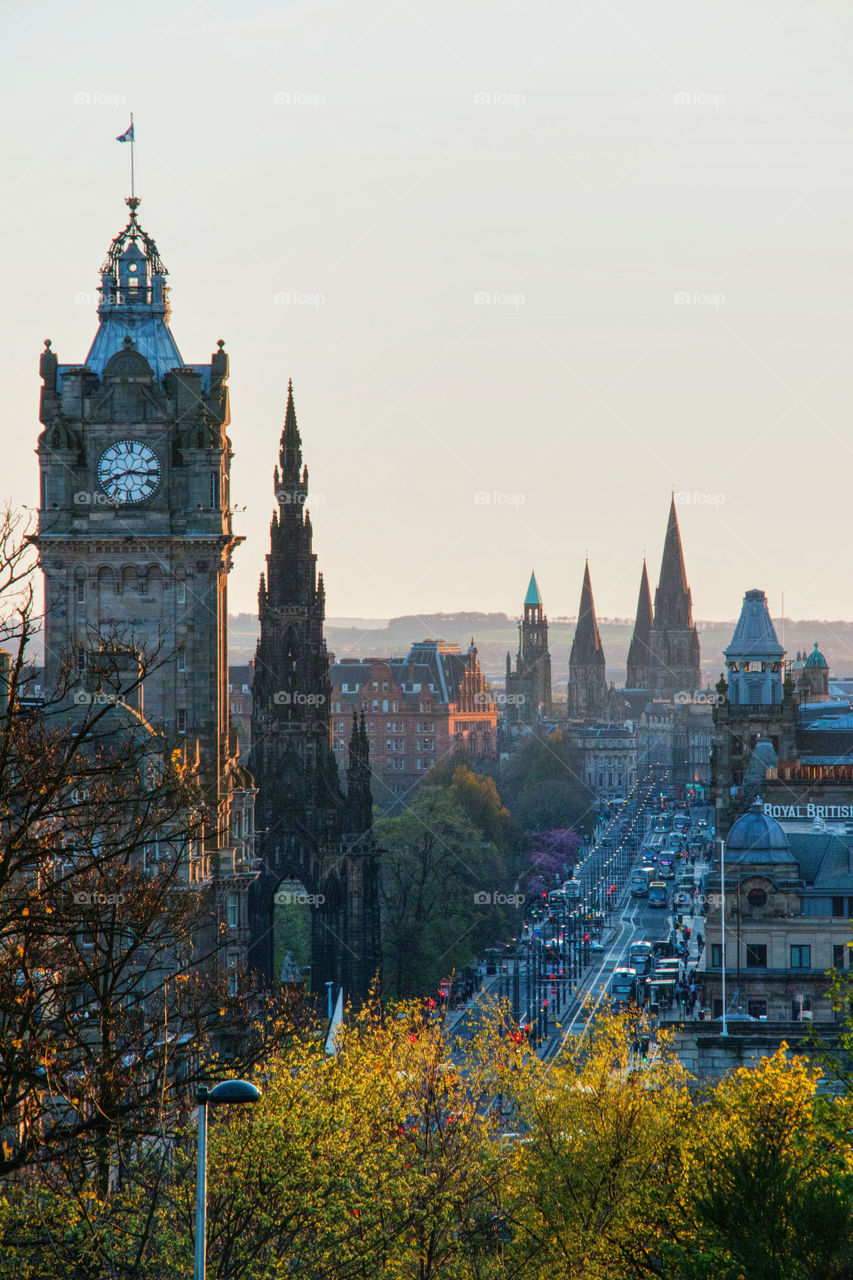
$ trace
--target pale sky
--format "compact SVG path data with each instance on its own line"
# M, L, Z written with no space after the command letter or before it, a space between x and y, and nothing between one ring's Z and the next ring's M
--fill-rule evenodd
M14 2L1 6L3 170L4 491L18 504L37 500L38 355L47 336L63 363L83 361L95 331L98 266L126 218L130 149L113 141L135 114L139 213L170 271L173 334L187 363L207 361L221 336L230 355L234 501L246 506L230 592L231 610L254 610L273 500L271 482L290 376L313 490L312 516L330 615L386 616L432 610L519 610L533 565L551 616L575 614L587 550L600 615L633 615L644 548L655 588L671 487L681 496L679 516L697 617L735 617L746 588L763 587L774 612L796 617L853 617L853 550L849 533L853 319L853 9L848 2L629 0L509 4L496 0L260 4L150 0L141 6Z

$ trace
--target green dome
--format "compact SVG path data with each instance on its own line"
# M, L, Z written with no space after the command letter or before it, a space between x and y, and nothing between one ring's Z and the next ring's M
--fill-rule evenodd
M810 653L805 662L807 668L818 668L827 669L828 665L824 657L819 650L817 642L815 642L813 651Z

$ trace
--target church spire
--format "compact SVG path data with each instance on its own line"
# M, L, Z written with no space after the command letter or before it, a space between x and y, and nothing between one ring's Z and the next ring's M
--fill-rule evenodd
M677 615L679 625L692 625L690 589L688 585L675 503L673 493L671 501L662 559L659 585L656 593L655 608L656 615L661 606L672 615L670 620L674 622Z
M688 584L673 493L671 501L661 564L660 579L655 595L651 643L652 659L650 684L658 694L668 696L701 688L701 671L698 635L693 621L691 592Z
M606 715L606 698L605 659L597 622L588 563L586 561L577 624L571 648L569 666L568 709L570 718L598 719Z
M634 629L627 659L627 674L626 687L634 689L645 689L649 687L651 633L653 625L653 611L646 562L644 557Z
M588 563L587 559L585 566L577 625L571 651L583 660L595 659L600 653L603 661L603 652L598 628Z
M301 479L302 459L301 440L296 417L292 384L292 380L289 380L284 424L281 437L280 450L281 481L283 485L298 485Z

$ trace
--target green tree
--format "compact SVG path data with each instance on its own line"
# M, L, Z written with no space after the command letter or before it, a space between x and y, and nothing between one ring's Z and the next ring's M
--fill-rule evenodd
M511 932L511 907L493 903L495 894L507 895L512 892L505 859L471 819L454 788L424 787L409 807L396 817L381 819L376 825L376 836L382 850L383 972L388 993L399 998L434 992L441 977L467 964L488 942ZM469 800L478 792L463 779L459 784Z
M532 736L524 741L510 757L499 765L496 781L502 800L520 826L530 831L539 831L557 828L593 829L595 812L594 797L585 784L578 755L565 741L558 731L545 737Z

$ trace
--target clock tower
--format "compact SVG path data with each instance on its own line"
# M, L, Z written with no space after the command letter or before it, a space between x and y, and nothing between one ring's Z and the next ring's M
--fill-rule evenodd
M156 245L138 221L139 198L130 197L128 223L111 244L101 271L97 334L83 364L62 364L47 341L41 356L40 500L37 545L45 582L45 688L54 688L68 671L81 701L97 685L98 653L108 643L121 651L132 676L144 671L141 687L127 698L172 749L183 747L200 762L200 778L217 818L216 865L237 877L251 866L252 779L237 764L236 736L228 728L227 579L235 546L229 507L228 360L221 340L207 363L186 364L170 331L167 274ZM231 902L232 942L238 945L243 928Z

